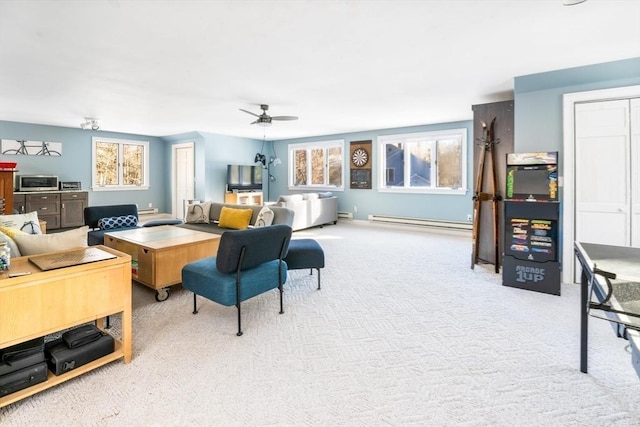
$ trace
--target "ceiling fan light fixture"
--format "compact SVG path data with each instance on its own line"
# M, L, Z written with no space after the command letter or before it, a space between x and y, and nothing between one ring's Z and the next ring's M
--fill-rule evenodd
M89 117L85 117L85 121L80 124L81 129L86 129L90 128L90 129L95 131L99 130L99 128L98 119Z

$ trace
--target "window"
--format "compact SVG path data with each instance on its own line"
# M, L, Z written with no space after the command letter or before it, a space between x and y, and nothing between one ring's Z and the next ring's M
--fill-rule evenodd
M466 194L466 133L466 129L455 129L451 130L382 136L378 138L379 152L381 156L381 169L379 187L379 191L461 194Z
M149 188L148 178L149 146L148 141L135 141L114 139L93 137L92 191L122 190L137 190Z
M288 149L289 163L290 167L289 174L289 186L298 189L308 188L317 189L321 188L344 189L343 150L345 140L335 140L329 141L295 144L289 144Z

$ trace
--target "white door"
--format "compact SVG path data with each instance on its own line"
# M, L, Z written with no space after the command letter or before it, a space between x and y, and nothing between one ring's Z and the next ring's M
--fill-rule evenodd
M582 242L629 246L631 242L631 190L630 169L631 163L630 152L629 100L610 101L575 104L576 140L575 160L576 186L575 190L576 200L576 240Z
M640 247L640 98L630 99L631 109L630 121L631 125L631 191L631 201L632 205L631 212L632 221L631 226L631 246Z
M172 206L172 215L176 218L184 218L184 201L194 199L195 192L194 157L194 148L193 143L186 143L173 145L172 150L173 187Z

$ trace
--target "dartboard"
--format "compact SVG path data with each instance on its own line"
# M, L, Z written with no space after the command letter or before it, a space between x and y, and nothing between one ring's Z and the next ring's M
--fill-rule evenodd
M351 162L357 167L362 167L367 164L368 160L368 154L366 150L362 148L358 148L353 152Z

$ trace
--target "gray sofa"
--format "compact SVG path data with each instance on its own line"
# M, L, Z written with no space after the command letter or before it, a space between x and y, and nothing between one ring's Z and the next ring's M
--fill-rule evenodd
M338 199L330 192L321 192L319 193L303 193L279 196L274 206L291 209L294 213L292 228L294 231L327 224L336 224L338 219Z
M252 209L252 216L249 224L254 226L258 215L263 206L259 205L245 205L211 202L209 213L209 223L184 223L177 226L180 227L217 234L221 234L229 229L219 227L215 221L219 220L221 211L223 206L239 209ZM274 216L272 225L282 224L292 226L294 219L294 213L285 207L273 206L268 207L273 211Z

